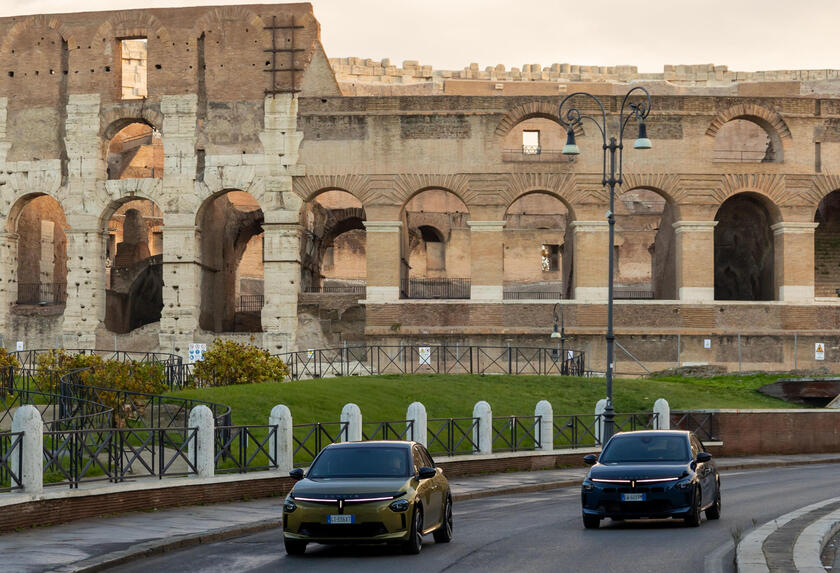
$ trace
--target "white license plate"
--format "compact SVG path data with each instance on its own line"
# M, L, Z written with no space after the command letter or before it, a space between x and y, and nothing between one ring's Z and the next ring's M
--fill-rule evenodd
M626 493L621 495L621 501L626 502L638 502L645 501L645 493Z
M354 524L354 515L348 514L342 514L340 515L327 515L327 524Z

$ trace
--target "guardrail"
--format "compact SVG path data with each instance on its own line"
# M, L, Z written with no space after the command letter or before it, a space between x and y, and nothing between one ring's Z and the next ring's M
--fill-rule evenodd
M67 296L66 289L66 283L18 283L16 304L23 305L56 305L65 304Z
M718 430L714 412L698 411L672 410L670 423L672 428L684 430L693 431L701 441L714 441L719 439L717 432Z
M414 424L413 420L400 420L398 421L370 422L364 422L362 425L362 440L415 440Z
M509 416L505 417L492 417L492 451L509 452L540 449L542 443L541 428L542 416Z
M297 424L293 426L293 458L296 463L304 463L311 462L326 445L348 439L348 422L319 422L310 424Z
M407 299L469 299L471 294L471 278L409 278L407 279L401 279L401 297Z
M480 437L479 418L471 417L463 418L431 418L427 420L427 449L434 454L442 453L449 456L475 453L479 451Z
M0 432L0 492L7 492L22 488L21 476L14 469L23 467L23 432Z
M262 471L277 467L276 454L271 445L277 436L277 425L252 425L250 426L216 426L214 440L214 461L215 473L246 473L250 471Z

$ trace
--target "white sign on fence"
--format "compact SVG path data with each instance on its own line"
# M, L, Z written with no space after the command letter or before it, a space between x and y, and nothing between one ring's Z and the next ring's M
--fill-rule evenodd
M16 350L19 351L23 351L24 349L24 342L22 341L17 341L16 346Z
M820 361L825 361L825 343L815 343L815 360Z
M307 352L307 359L312 359L314 356L314 349L308 349Z
M188 362L192 364L193 363L200 362L204 360L204 355L207 349L207 345L202 343L190 343L188 350Z
M431 351L431 347L418 347L419 361L419 365L430 365Z
M567 358L568 360L572 360L574 357L574 351L572 350L567 350Z
M711 347L711 339L704 339L704 348L706 349L710 349Z

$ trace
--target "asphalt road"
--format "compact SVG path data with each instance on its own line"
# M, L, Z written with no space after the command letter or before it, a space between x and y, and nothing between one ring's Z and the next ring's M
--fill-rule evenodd
M838 495L840 465L826 465L722 472L723 512L720 521L704 521L699 528L689 528L674 520L615 522L604 520L599 530L582 529L578 486L538 493L494 497L455 503L455 537L450 545L436 545L429 535L419 556L402 555L396 548L377 546L355 547L310 545L304 557L288 557L284 551L280 529L178 551L134 562L111 571L146 573L150 571L218 572L321 571L400 572L467 571L626 572L733 571L733 539L775 517L811 503Z

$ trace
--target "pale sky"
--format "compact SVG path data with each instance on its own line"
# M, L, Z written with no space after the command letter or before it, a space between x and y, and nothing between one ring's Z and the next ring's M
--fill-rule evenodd
M837 23L840 18L840 0L802 0L795 2L776 0L590 0L586 2L560 0L313 0L315 14L321 23L323 44L329 57L390 58L393 65L406 60L416 60L439 69L460 69L475 61L482 68L501 63L509 67L525 64L635 65L643 72L661 72L664 64L724 64L737 71L840 68L840 53L837 49ZM237 0L0 0L0 16L153 7L258 3Z

